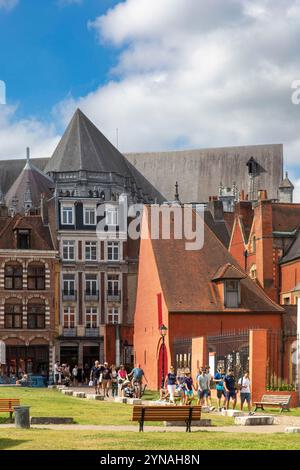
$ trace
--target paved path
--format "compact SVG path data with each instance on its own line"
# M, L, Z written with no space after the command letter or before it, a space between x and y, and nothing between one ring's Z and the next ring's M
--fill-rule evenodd
M286 416L282 417L276 417L274 425L262 426L223 426L201 427L192 427L193 432L205 431L206 432L221 432L238 434L243 433L260 433L264 434L284 432L287 426L300 426L300 417L289 417ZM125 425L121 426L105 425L107 426L99 425L75 425L32 425L31 429L42 429L61 430L65 431L72 430L82 431L115 432L138 432L138 425ZM149 426L145 425L145 432L181 432L185 431L185 427L179 427ZM6 424L0 425L0 429L10 428L14 428L14 424Z

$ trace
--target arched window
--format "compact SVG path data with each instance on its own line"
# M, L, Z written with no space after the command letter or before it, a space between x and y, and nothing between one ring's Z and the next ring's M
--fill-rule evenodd
M257 269L256 264L253 264L250 269L250 276L252 280L256 280L257 278Z
M28 266L28 277L27 288L30 290L44 290L45 288L45 267L44 265L40 263L40 264L33 263Z
M23 287L23 269L21 264L17 263L10 263L12 264L7 264L5 267L5 289L16 290L21 290Z
M27 309L27 323L28 329L44 329L45 327L45 303L43 300L39 299L33 299L28 302Z
M22 304L18 299L8 299L5 303L5 328L17 329L21 329L23 327L22 316L23 311Z

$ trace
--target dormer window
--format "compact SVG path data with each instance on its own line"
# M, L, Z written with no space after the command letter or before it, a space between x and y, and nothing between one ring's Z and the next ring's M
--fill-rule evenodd
M20 249L30 249L30 230L25 229L23 230L18 230L17 233L17 248Z
M228 308L238 308L240 304L240 281L235 279L236 280L226 280L224 283L224 294L225 306Z

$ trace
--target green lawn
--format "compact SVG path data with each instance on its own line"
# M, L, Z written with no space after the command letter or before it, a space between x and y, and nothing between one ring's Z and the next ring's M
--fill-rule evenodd
M31 406L30 415L35 417L44 416L73 417L75 422L79 424L114 425L131 425L138 426L131 421L132 411L132 407L128 405L102 401L94 401L65 396L56 390L50 389L41 389L6 387L0 388L0 398L20 398L22 404ZM203 414L203 418L212 418L212 424L217 426L233 425L233 419L220 416L215 416L212 414ZM149 391L143 399L152 399L157 398L157 393ZM0 414L0 424L8 422L8 414ZM145 425L162 425L162 423L148 423Z
M142 450L217 450L300 450L300 436L289 434L266 434L262 435L249 433L245 434L233 434L218 432L193 432L189 435L184 432L176 433L135 433L131 432L123 433L80 431L59 431L35 429L28 430L0 429L0 450L72 450Z

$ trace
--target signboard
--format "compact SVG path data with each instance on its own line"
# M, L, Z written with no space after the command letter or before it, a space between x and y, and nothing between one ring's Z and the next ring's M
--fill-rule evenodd
M6 364L6 346L4 342L2 341L0 341L0 365L2 364Z

